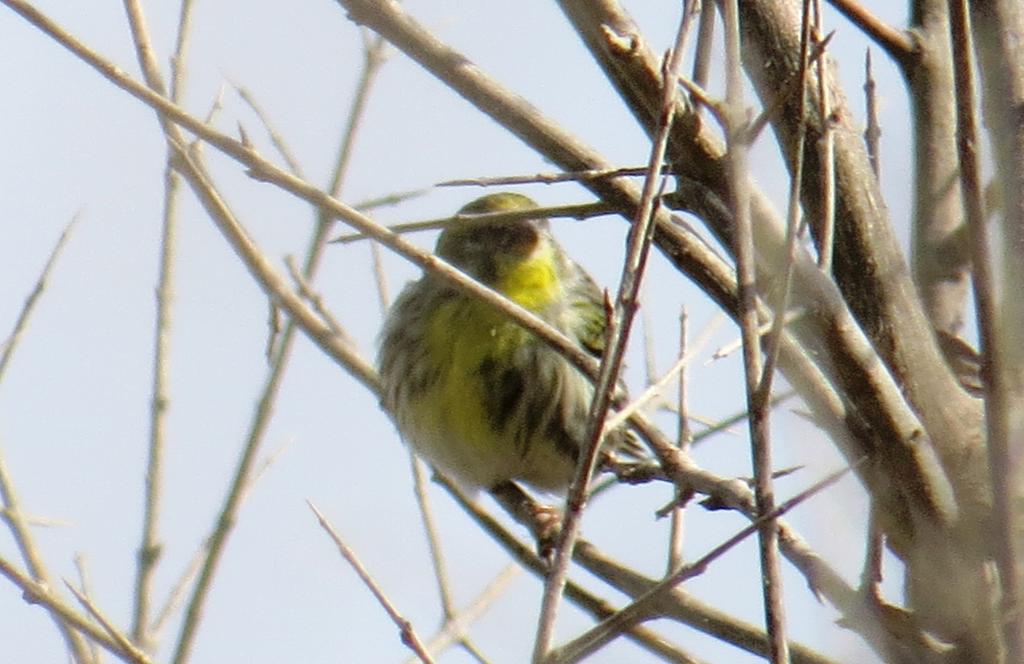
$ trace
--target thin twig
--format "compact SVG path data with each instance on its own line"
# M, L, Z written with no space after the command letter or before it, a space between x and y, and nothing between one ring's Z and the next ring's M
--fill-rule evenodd
M725 111L723 102L715 98L701 85L682 76L679 76L678 81L689 93L693 104L698 108L706 108L720 125L724 124Z
M700 18L698 28L698 38L692 71L692 80L695 85L701 88L707 88L711 67L716 8L715 2L702 1L700 7ZM691 100L699 113L700 106L695 98L691 96Z
M478 647L472 642L466 639L459 643L462 650L475 660L479 664L491 664L491 662Z
M767 635L762 629L715 609L678 589L668 591L667 596L657 603L655 612L660 617L692 627L714 638L756 655L765 656L769 650ZM642 575L604 554L594 545L582 539L577 542L573 560L586 570L617 590L633 598L639 597L660 581ZM443 478L438 479L455 498L459 504L474 520L519 561L540 577L546 572L546 565L525 545L520 543L477 504L469 500L461 490ZM797 645L793 649L794 664L837 664L832 660L806 647ZM523 514L536 513L537 506L509 505L499 500L503 508L518 521ZM783 526L783 531L792 537L788 543L803 550L802 555L807 555L809 550L799 538ZM609 609L600 613L582 604L592 615L604 620L615 612ZM660 655L660 650L650 649L646 641L633 640ZM571 582L565 595L573 600ZM632 639L637 632L627 630L625 636ZM826 568L821 570L826 577L834 574ZM751 497L749 515L753 518L753 501ZM854 589L847 589L848 595L856 597ZM670 661L677 661L673 656L661 654ZM816 580L808 576L813 590ZM684 661L691 660L683 654Z
M687 493L675 486L669 537L669 548L666 574L679 567L683 561L684 509ZM686 367L679 372L677 401L678 419L677 443L682 455L688 454L693 440L693 436L688 417ZM688 315L684 306L680 312L679 351L680 358L684 358L688 353Z
M400 630L402 642L414 652L422 662L429 663L433 661L426 648L416 633L411 623L400 614L394 605L374 580L355 554L344 542L336 531L326 518L312 502L307 500L308 505L315 515L320 525L330 537L335 544L340 554L349 564L398 628Z
M281 324L281 312L279 307L275 304L273 300L268 300L267 305L267 340L264 349L264 356L268 363L272 362L278 350L278 343L282 329Z
M395 192L357 202L352 207L360 211L365 212L378 208L394 206L411 199L421 197L430 193L431 189L415 189Z
M45 563L28 526L21 513L19 500L11 477L8 472L5 459L0 452L0 502L3 506L2 518L7 524L28 570L34 579L44 588L53 588L53 579ZM50 609L50 614L65 641L70 652L77 662L89 662L89 650L81 635L68 624L67 617L58 611L54 611L50 603L44 603ZM15 577L7 574L14 581ZM22 585L23 590L28 590Z
M169 151L164 177L164 198L158 283L156 291L157 307L154 329L153 381L151 390L150 433L146 467L143 523L137 557L132 634L133 641L146 649L151 646L147 625L150 619L153 577L162 548L159 536L160 500L162 495L163 455L166 438L166 426L170 397L168 391L168 372L174 292L174 267L176 260L177 216L181 178L173 171ZM148 85L157 93L165 93L165 87L154 54L141 6L136 0L126 0L125 5L136 53ZM177 103L185 84L185 60L192 6L191 0L184 0L180 9L175 51L171 59L172 78L171 99Z
M588 487L598 460L604 420L611 404L637 307L638 298L653 236L655 214L659 192L664 185L661 174L676 108L677 86L686 37L693 13L684 8L674 44L664 64L662 75L663 96L658 128L653 139L649 161L649 169L631 232L614 311L609 320L606 347L600 364L593 400L588 413L586 430L574 477L567 493L566 508L551 569L546 580L533 655L534 663L544 662L553 640L555 620L587 499Z
M184 603L193 582L197 576L207 555L208 547L204 544L195 552L177 581L171 589L163 605L157 613L152 622L148 627L148 633L152 639L157 640L160 634Z
M871 166L876 178L880 179L880 147L881 131L878 118L877 85L873 75L871 52L869 47L865 52L865 81L863 87L865 97L867 121L864 136Z
M745 409L732 415L721 419L702 431L698 432L693 435L693 446L700 444L709 438L723 431L727 431L731 427L747 418L749 414ZM770 407L775 408L783 402L797 395L792 389L773 396L770 402Z
M742 348L743 340L741 336L721 346L713 352L705 364L711 364L727 357L738 350ZM788 311L783 319L783 327L784 327L799 319L805 312L801 309L793 309ZM760 325L757 330L759 336L765 337L769 334L775 325L776 316L772 316L770 319Z
M232 84L241 98L253 111L263 126L275 149L285 161L289 170L298 177L304 177L300 163L294 155L284 138L276 128L262 106L247 87L237 84Z
M163 606L149 628L151 639L156 640L158 634L168 623L170 619L183 603L186 595L203 564L207 560L209 549L209 542L203 542L197 550L181 575L168 594ZM240 499L243 503L252 493L259 481L278 458L287 449L288 445L283 445L268 456L252 475L250 483L243 487L240 493Z
M371 266L378 298L378 303L381 315L385 316L388 310L390 301L390 296L384 269L383 257L381 247L379 243L374 242L370 244L371 262Z
M648 389L644 395L650 394L649 399L652 399L660 395L649 390L658 381L656 377L658 373L655 349L654 325L651 316L650 302L644 295L645 306L641 308L642 348L644 360L644 381ZM607 420L605 426L611 429Z
M33 527L68 527L72 525L72 522L66 519L31 514L22 512L21 517L26 524ZM0 505L0 518L6 519L7 515L7 508Z
M719 317L715 317L708 322L701 331L694 342L690 344L685 354L678 359L673 366L647 388L640 396L630 401L623 407L606 419L605 426L607 431L612 431L622 425L635 413L642 410L652 401L659 397L670 383L704 350L713 335L724 320Z
M814 595L825 597L844 615L844 623L854 628L880 653L890 652L910 637L920 644L927 640L914 628L908 635L907 622L903 613L890 607L881 614L819 555L811 549L807 542L786 523L778 519L776 524L783 553L802 575ZM658 459L664 473L678 486L691 488L709 497L703 504L712 504L716 507L736 510L753 520L761 516L755 499L744 482L740 480L727 481L697 466L690 458L681 456L677 447L660 433L649 421L637 413L632 421L637 431L646 440Z
M177 103L181 98L185 80L186 67L184 57L187 51L191 33L191 23L194 4L193 0L182 0L179 16L175 46L170 63L171 74L170 99Z
M769 404L787 316L782 314L788 309L793 272L797 258L799 230L801 223L800 193L803 185L807 123L807 96L804 92L808 85L811 65L811 44L813 35L810 16L810 0L804 0L801 19L800 62L796 77L796 88L801 91L797 104L797 129L795 139L793 172L790 183L787 211L787 221L784 264L774 300L771 306L773 313L771 328L765 341L765 363L759 381L755 402L765 417L770 410ZM822 48L817 64L819 68L819 93L824 94L824 88L821 83L824 70L824 51ZM831 231L828 231L828 244L823 241L819 256L823 255L828 247L829 264L831 255ZM822 223L831 225L831 216ZM756 407L751 403L752 413ZM825 208L832 209L826 203ZM822 123L826 121L822 115Z
M166 442L167 420L170 405L169 382L169 363L174 294L174 267L176 262L177 208L179 200L180 179L168 162L165 174L164 207L156 298L155 337L150 409L150 430L145 479L145 493L141 539L137 552L137 570L134 595L135 599L132 632L134 642L148 648L150 644L149 636L145 629L150 619L153 575L163 549L159 529L163 476L163 454Z
M363 65L348 114L346 123L337 152L335 164L326 191L334 198L339 198L351 160L359 130L366 114L366 109L374 83L381 68L386 61L388 44L380 35L372 35L364 29L363 34ZM330 216L324 208L319 209L318 225L325 225Z
M500 523L469 497L458 487L440 475L437 480L452 496L464 511L520 564L542 579L548 570L547 563L537 555L532 547L518 540ZM641 626L633 626L624 635L640 646L670 662L690 662L694 660L651 630ZM570 579L565 588L565 596L579 607L598 619L603 619L615 612L614 607ZM707 629L718 622L707 613L695 619L690 624L700 629ZM608 570L589 567L587 560L580 560L582 564L604 580L615 585L604 572ZM579 558L583 551L593 552L594 548L582 540L577 543L575 554ZM625 567L619 567L620 572L626 573Z
M74 556L74 564L79 577L79 582L84 596L90 598L92 594L90 576L88 569L88 565L84 554L76 553ZM98 644L93 641L89 641L88 644L90 648L91 656L91 661L95 662L98 664L102 661Z
M835 212L836 198L834 148L834 124L829 94L827 59L823 49L823 54L816 61L818 93L818 115L821 126L821 134L818 139L821 188L821 207L819 251L819 266L827 273L831 273L835 227ZM821 0L814 0L814 38L818 38L822 31L822 17ZM801 120L800 133L806 134L806 123Z
M735 228L735 247L740 309L739 316L743 342L743 359L750 426L751 454L753 459L758 520L775 511L767 402L759 388L764 377L758 326L756 268L751 221L746 109L743 99L743 80L741 68L739 14L736 0L725 0L723 13L725 28L726 56L726 95L729 122L727 126L728 164ZM775 664L786 664L790 661L782 593L782 582L778 554L778 531L774 522L767 518L759 526L759 544L766 629L771 643L771 661Z
M855 0L828 0L830 4L874 41L893 58L899 62L906 63L914 53L915 47L912 39L908 33L897 29L889 25L870 12L860 3Z
M781 113L792 96L806 88L806 76L801 68L798 72L788 77L778 92L773 96L771 101L750 125L747 131L747 141L753 144L767 125ZM803 68L809 67L811 63L821 63L824 58L827 47L835 33L831 32L823 38L815 43L809 54L802 55Z
M138 660L144 657L144 653L133 644L128 636L120 631L116 626L91 600L86 594L80 591L65 578L64 584L86 610L103 628L120 649L130 654L133 659Z
M454 643L465 641L467 628L482 617L508 589L513 581L520 576L521 569L514 563L508 563L465 608L457 611L453 610L440 629L426 644L427 651L431 653L441 653Z
M351 336L325 305L322 296L316 292L301 271L296 262L294 256L288 255L284 261L289 274L295 283L297 292L301 294L310 304L332 331L336 335L355 345Z
M137 664L151 664L149 657L143 652L134 647L127 651L102 628L67 604L51 590L51 585L45 582L35 580L19 570L7 560L0 556L0 574L7 578L22 591L25 601L43 606L54 618L60 624L80 638L84 636L123 660ZM87 658L79 658L76 662L90 662ZM89 651L83 651L87 657Z
M0 346L0 384L2 384L9 364L19 343L27 329L28 324L41 296L47 287L52 271L80 216L75 214L62 232L54 246L32 290L25 300L11 333L8 337Z
M692 563L677 568L668 576L601 623L556 651L557 658L569 661L577 661L592 653L640 620L650 616L657 603L670 591L683 582L704 573L713 562L763 527L826 488L833 485L850 471L850 466L833 472L792 498L780 504L770 512L760 517Z
M455 604L451 588L450 579L441 548L441 541L426 487L427 478L423 462L410 450L409 457L415 497L420 514L420 518L427 536L428 547L434 574L437 585L443 613L446 621L451 620L455 614Z
M869 515L864 562L861 574L861 592L869 597L878 605L882 604L881 585L883 578L882 570L884 547L884 535L873 507Z
M580 220L609 214L617 211L614 207L602 202L566 205L474 214L458 214L451 216L419 221L397 224L387 227L391 232L399 234L443 229L453 225L462 225L468 223L480 223L485 224L536 218L570 218ZM346 243L368 239L369 235L362 233L351 233L334 238L330 243Z
M436 187L514 185L538 183L543 184L550 184L566 182L579 182L601 180L619 177L631 177L644 176L649 171L647 166L640 167L625 167L564 172L546 173L538 173L531 175L498 176L456 179L448 180L437 183ZM662 167L666 173L672 173L671 166L667 164Z

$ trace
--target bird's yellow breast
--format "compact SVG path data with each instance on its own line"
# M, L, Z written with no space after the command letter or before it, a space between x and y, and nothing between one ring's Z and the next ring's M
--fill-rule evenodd
M532 311L541 311L561 296L562 292L561 284L558 276L554 253L551 246L545 244L532 255L524 260L513 263L500 270L495 288L520 305Z
M432 312L423 340L436 371L436 380L431 389L408 403L403 417L407 432L420 451L437 465L477 484L487 486L517 473L517 466L523 462L510 432L496 429L489 408L496 397L488 392L488 377L481 372L488 366L508 366L514 353L527 341L529 334L485 303L466 297L457 297L445 301Z
M496 379L494 372L523 363L515 357L536 341L531 334L489 304L462 294L440 300L428 316L422 340L426 347L424 357L430 358L434 379L432 387L407 403L402 419L406 434L419 451L440 467L472 483L487 486L510 477L526 477L536 485L549 488L560 486L571 473L574 461L557 451L554 443L539 432L528 441L531 452L527 453L519 426L505 426L496 422L494 409L500 396L494 393ZM552 250L543 246L524 260L507 263L497 271L494 288L523 307L540 313L564 297Z

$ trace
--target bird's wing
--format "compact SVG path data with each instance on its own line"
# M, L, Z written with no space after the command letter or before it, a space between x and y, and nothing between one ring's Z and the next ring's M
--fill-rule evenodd
M572 334L584 349L594 356L600 358L605 350L607 322L603 294L595 282L585 272L570 294L570 305L575 313Z

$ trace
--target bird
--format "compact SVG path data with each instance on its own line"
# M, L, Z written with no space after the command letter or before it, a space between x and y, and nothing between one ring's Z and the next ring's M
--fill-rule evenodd
M381 332L377 362L382 385L382 404L407 444L446 477L469 489L492 489L509 482L521 482L545 493L564 493L572 479L584 441L588 413L594 393L593 382L559 352L488 303L468 293L434 273L429 272L405 287L389 310ZM600 358L605 346L607 324L603 294L590 275L571 258L555 239L544 216L495 221L469 219L473 215L538 209L536 202L519 193L505 192L483 196L464 206L437 239L435 254L456 268L537 315L590 354ZM605 435L603 450L611 451L625 444L629 434L617 429Z

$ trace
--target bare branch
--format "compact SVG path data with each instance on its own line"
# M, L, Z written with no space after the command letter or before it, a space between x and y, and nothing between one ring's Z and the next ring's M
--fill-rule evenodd
M970 3L970 26L965 5L954 0L954 46L957 50L957 103L959 114L958 146L963 160L961 175L965 184L966 204L975 269L975 294L978 299L979 323L983 347L988 458L994 497L993 549L1000 570L1002 630L1007 662L1024 659L1024 453L1024 413L1019 405L1024 401L1024 307L1015 291L1024 280L1024 140L1020 112L1024 105L1024 64L1021 46L1024 35L1024 15L1018 2L995 1ZM999 239L1000 257L989 256L990 244L983 215L980 170L976 159L978 123L974 115L973 73L976 69L970 55L969 28L972 34L982 80L983 103L1003 205Z
M759 389L765 376L758 329L757 288L748 165L748 147L746 139L747 111L743 97L743 80L741 71L739 12L736 0L725 0L723 13L726 57L728 175L732 192L731 206L735 222L734 253L736 257L740 304L739 322L743 339L743 361L749 417L750 441L754 470L756 504L759 521L775 510L773 485L768 401ZM786 629L785 609L782 598L782 580L778 554L778 534L774 521L765 518L758 531L765 623L770 643L770 660L775 664L788 664L790 659Z
M867 123L864 134L866 144L873 172L877 178L881 178L880 151L881 128L878 121L877 86L873 75L871 53L869 48L865 52L865 80L863 88L865 93Z
M828 0L832 5L849 20L861 29L895 60L899 62L905 62L914 54L915 46L910 36L904 31L898 30L887 24L871 13L860 3L855 0Z
M320 525L330 537L335 544L342 557L347 561L391 619L400 630L402 642L410 648L419 658L423 663L430 663L434 661L418 636L411 623L400 614L395 606L385 594L353 552L344 542L326 518L312 502L306 501L310 508L314 513Z
M671 590L681 583L705 572L712 563L741 542L767 524L774 526L774 520L801 503L835 483L849 472L849 467L830 474L807 489L779 505L711 550L693 563L682 565L664 579L638 597L629 605L620 610L586 633L556 651L555 658L561 661L576 661L592 653L603 644L623 632L625 628L651 615L653 606L657 605ZM772 651L769 655L775 659L776 638L769 630L769 641ZM785 662L790 660L788 642L783 650ZM727 7L725 14L728 23L729 11Z
M20 579L20 575L13 567L5 563L6 567L0 570L30 595L29 590L36 585L43 589L46 597L51 597L48 589L53 587L53 578L43 559L36 542L20 510L20 503L11 477L8 471L4 457L0 453L0 502L4 508L0 515L11 531L14 539L29 572L36 581L30 581L32 587L28 586ZM54 597L51 601L41 601L48 609L55 624L65 641L69 651L78 662L91 662L90 653L82 636L72 628L77 623L69 620L67 615L57 605L60 601Z
M461 214L441 218L395 224L387 228L392 232L398 234L443 229L453 225L461 225L467 223L491 223L535 218L539 216L546 218L560 218L584 219L606 215L615 211L613 207L601 202L592 203L565 205L534 208L527 210L515 210L467 215ZM361 233L353 233L340 236L330 242L343 244L366 239L371 236Z
M174 275L177 235L177 212L180 199L180 177L173 171L169 152L165 175L163 222L157 294L149 443L145 482L145 498L141 539L138 550L132 633L134 642L146 648L152 646L147 628L149 621L153 576L162 551L159 535L160 502L162 493L163 461L167 416L170 402L168 369L174 294ZM141 6L136 0L125 0L125 7L137 55L148 85L158 93L165 94L165 88L154 53ZM185 61L192 7L192 0L185 0L180 9L175 53L171 57L171 99L177 102L183 92L185 80Z
M80 639L84 636L124 661L136 664L152 664L152 660L143 652L133 647L126 649L109 635L104 628L96 625L85 616L79 613L52 592L48 583L36 581L20 571L7 560L0 558L0 573L7 578L22 591L27 602L41 605L52 615L57 622ZM90 662L88 650L81 650L84 657L77 660L83 662Z
M35 285L23 304L10 336L0 344L0 384L2 384L6 371L39 301L48 284L53 269L79 218L76 213L61 234L40 274Z
M608 324L606 345L599 368L594 397L587 416L587 426L574 477L567 492L566 509L552 566L546 581L533 657L535 662L543 661L551 647L556 611L565 585L575 540L578 535L583 511L587 502L590 481L596 469L604 433L603 428L605 417L612 403L632 325L638 306L640 290L652 242L659 196L664 185L661 173L676 108L677 86L673 84L679 77L687 32L693 16L692 11L684 10L674 45L666 58L663 78L666 82L659 128L652 143L648 172L631 232L614 311Z
M754 626L726 614L678 590L673 590L668 600L658 603L656 610L660 615L687 625L732 644L748 652L763 655L768 651L767 639L763 631ZM601 554L597 547L584 540L578 540L573 555L576 562L621 592L636 597L652 588L658 581L640 575L607 556ZM518 541L490 515L463 493L459 488L440 476L439 481L473 520L490 534L518 561L538 576L546 575L547 565L528 546ZM668 661L691 662L692 658L676 649L664 639L643 626L633 625L624 632L624 636ZM615 609L570 580L566 587L566 597L598 619L604 619L614 614ZM794 662L802 664L830 664L831 660L805 647L797 646L794 650Z

